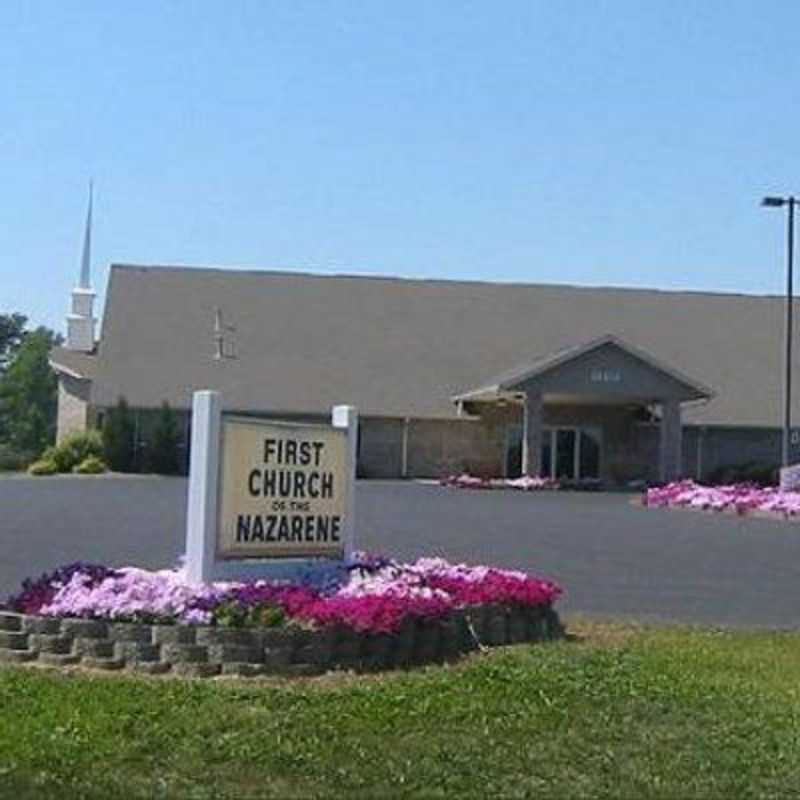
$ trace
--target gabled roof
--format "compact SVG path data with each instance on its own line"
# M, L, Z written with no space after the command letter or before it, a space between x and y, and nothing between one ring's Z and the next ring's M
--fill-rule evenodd
M515 392L521 385L594 351L612 345L660 373L664 374L685 387L688 400L710 399L715 394L710 388L686 375L641 349L610 333L582 344L565 348L558 352L512 369L488 381L479 387L453 396L453 402L476 401Z
M192 390L206 388L222 390L226 409L281 412L326 413L334 403L353 403L366 415L452 418L458 412L451 398L509 365L547 363L554 355L609 334L681 376L693 376L716 391L710 402L684 410L684 420L707 424L781 426L783 299L776 297L610 288L400 279L356 276L114 265L111 270L92 398L97 405L112 405L123 394L132 406L157 408L165 399L175 408L190 408ZM215 360L214 308L237 330L224 335L237 358ZM795 394L794 418L800 420L800 392ZM794 377L800 387L800 368Z
M84 380L90 380L94 378L98 360L96 354L74 351L61 347L55 347L50 351L49 358L50 365L56 372L65 374L73 378Z

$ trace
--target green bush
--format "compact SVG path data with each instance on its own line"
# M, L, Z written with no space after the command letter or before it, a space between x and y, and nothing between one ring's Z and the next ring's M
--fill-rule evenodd
M147 461L148 471L164 475L174 475L180 471L180 459L179 454L180 434L177 416L168 403L164 401L153 430Z
M54 461L59 471L65 473L73 471L76 467L91 457L100 458L103 454L103 443L100 433L95 430L68 434L55 448L49 448L42 454L42 459L50 459Z
M35 476L46 476L58 474L59 471L58 466L52 458L41 458L31 464L28 468L28 474Z
M101 474L107 471L107 467L104 461L96 455L90 455L79 464L74 467L72 471L77 474L86 474L88 475Z
M231 627L280 627L286 624L286 614L279 606L265 603L249 607L245 607L234 601L219 604L212 614L217 625Z
M102 433L104 458L110 469L116 472L134 472L134 424L132 415L124 397L121 397L116 406L108 409Z
M6 445L0 445L0 472L11 472L24 470L35 459L35 454L31 453L18 451Z
M763 486L777 485L779 478L779 468L774 465L752 461L747 463L720 466L710 473L705 482L714 485L722 485L738 483L752 483Z

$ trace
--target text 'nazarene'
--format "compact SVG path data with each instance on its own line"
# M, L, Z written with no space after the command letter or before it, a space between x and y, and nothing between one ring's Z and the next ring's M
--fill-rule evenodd
M236 531L236 543L265 542L339 543L342 521L339 515L328 516L324 515L239 514L237 518Z

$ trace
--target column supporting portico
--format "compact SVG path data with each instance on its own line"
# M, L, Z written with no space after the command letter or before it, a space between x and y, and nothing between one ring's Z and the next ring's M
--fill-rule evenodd
M662 415L660 429L660 479L665 482L676 480L681 476L682 468L682 427L680 401L675 400L668 400L661 403Z
M543 399L540 392L526 392L523 408L522 469L523 475L536 477L540 476L541 469Z

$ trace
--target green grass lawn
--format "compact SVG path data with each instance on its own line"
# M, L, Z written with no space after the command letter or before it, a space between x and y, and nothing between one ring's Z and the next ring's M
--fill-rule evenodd
M187 681L57 672L36 668L0 668L0 798L142 797L216 798L277 797L435 797L439 796L687 798L791 797L800 796L800 634L734 633L694 629L642 627L567 620L575 641L509 648L470 658L456 666L377 676L333 676L297 681Z

